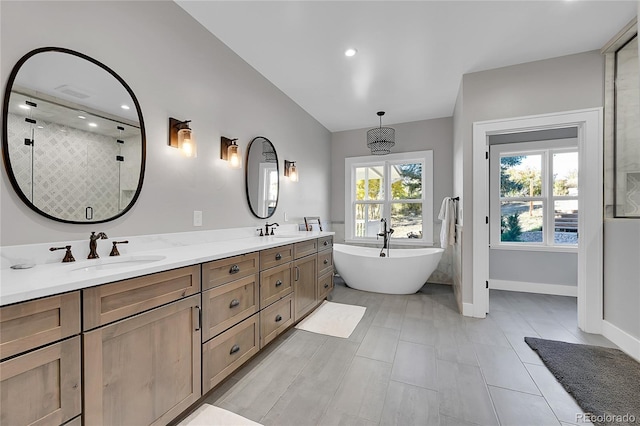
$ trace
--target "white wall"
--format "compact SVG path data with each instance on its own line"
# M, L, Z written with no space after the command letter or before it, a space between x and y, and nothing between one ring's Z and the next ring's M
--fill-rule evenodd
M601 54L596 51L583 53L474 73L464 75L458 100L454 113L454 122L458 123L456 127L456 147L463 146L462 163L456 156L454 175L458 175L462 169L463 178L461 187L456 187L456 191L462 191L461 198L462 217L471 214L473 208L472 179L472 124L477 121L481 121L598 107L603 105L604 60ZM472 284L472 254L473 223L468 219L464 224L464 238L462 242L462 303L473 303Z
M236 138L243 151L252 138L261 135L270 139L278 152L282 169L283 159L297 161L300 171L300 182L293 184L281 176L280 201L274 219L282 224L285 211L292 223L299 223L305 215L329 216L330 162L330 133L322 126L175 4L167 1L116 2L0 2L0 83L4 91L13 65L25 54L33 49L45 46L65 47L89 55L113 69L130 85L140 103L146 128L147 144L146 174L140 198L132 210L118 220L96 225L74 225L59 223L37 215L18 199L3 171L0 192L1 207L0 246L83 239L92 231L106 231L111 237L249 226L265 223L251 215L245 199L244 170L230 170L219 157L220 136ZM190 119L198 144L198 159L182 158L176 150L167 146L169 116L181 119ZM193 228L193 210L203 210L203 228Z

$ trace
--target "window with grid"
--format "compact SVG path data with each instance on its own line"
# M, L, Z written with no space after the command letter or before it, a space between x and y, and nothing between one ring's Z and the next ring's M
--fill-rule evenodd
M428 245L433 243L432 232L432 151L421 151L412 153L392 154L384 156L353 157L345 160L346 191L345 208L345 236L348 241L358 241L363 242L376 240L381 229L381 219L385 218L394 231L391 238L397 241L403 240L407 243L423 244Z
M492 247L521 245L578 247L578 151L572 139L565 141L554 141L508 144L491 146L491 191L490 209L491 223L490 234Z

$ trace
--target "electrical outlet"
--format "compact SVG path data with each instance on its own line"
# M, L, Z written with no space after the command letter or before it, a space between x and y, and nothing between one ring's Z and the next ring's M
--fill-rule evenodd
M284 221L287 222L288 220L288 215L285 211L284 213Z
M193 214L193 226L202 226L202 211L194 211Z

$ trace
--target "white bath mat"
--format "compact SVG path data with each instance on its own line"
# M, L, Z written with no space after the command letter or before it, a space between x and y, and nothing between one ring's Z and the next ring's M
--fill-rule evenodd
M344 338L348 338L361 320L366 310L366 307L324 301L322 305L306 318L297 325L296 328L316 333L329 335Z
M204 404L182 421L178 426L262 426L260 424L224 409L208 404Z

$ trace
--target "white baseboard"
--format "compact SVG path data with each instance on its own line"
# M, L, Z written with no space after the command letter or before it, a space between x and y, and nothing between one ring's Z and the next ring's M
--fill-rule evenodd
M544 294L577 297L577 286L537 283L514 281L489 279L489 289L513 291L523 292Z
M471 303L463 303L462 306L462 315L465 316L469 317L473 317L474 311L473 306L475 306Z
M604 319L602 322L602 335L618 346L622 350L626 353L640 362L640 340L624 331Z

